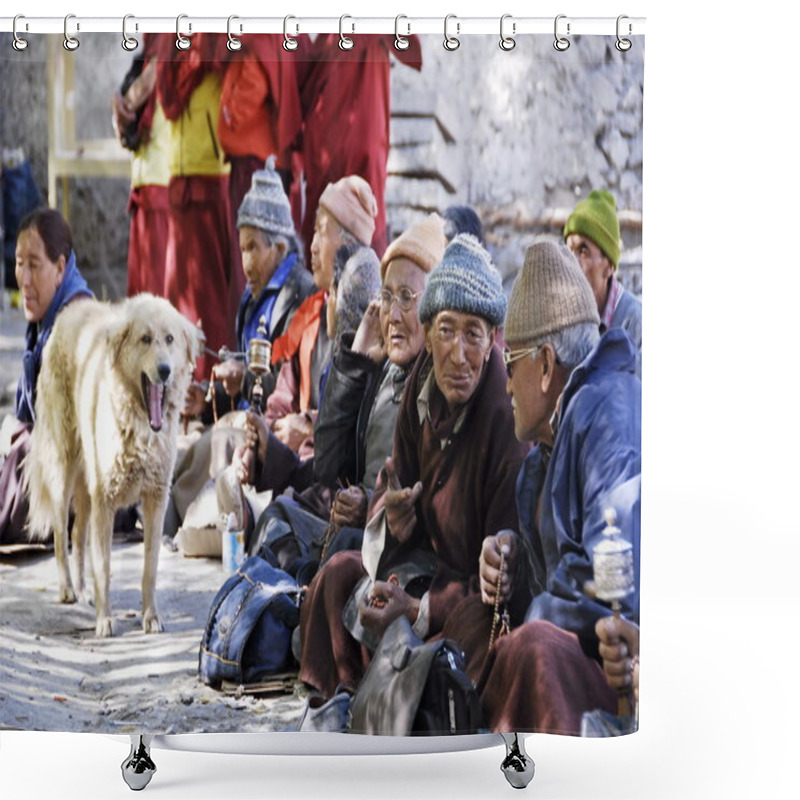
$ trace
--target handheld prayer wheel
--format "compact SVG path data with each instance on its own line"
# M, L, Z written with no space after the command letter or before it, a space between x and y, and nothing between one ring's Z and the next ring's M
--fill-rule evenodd
M594 556L593 565L596 597L600 600L611 604L612 613L615 618L621 618L621 601L634 591L633 546L621 537L621 531L616 525L616 512L612 509L607 509L604 515L606 523L603 540L596 545L593 552ZM634 705L631 688L618 689L618 712L620 717L632 718Z
M262 380L263 375L269 370L271 359L271 343L267 337L267 327L266 318L263 314L259 321L256 336L250 341L249 350L249 361L248 370L256 376L251 398L251 407L260 414L264 412L264 396Z

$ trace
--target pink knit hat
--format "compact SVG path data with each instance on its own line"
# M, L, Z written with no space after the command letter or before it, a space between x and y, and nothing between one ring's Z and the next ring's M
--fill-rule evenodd
M327 185L320 198L319 204L332 214L338 223L364 245L370 245L375 228L375 218L378 208L371 188L367 181L356 175L350 175Z

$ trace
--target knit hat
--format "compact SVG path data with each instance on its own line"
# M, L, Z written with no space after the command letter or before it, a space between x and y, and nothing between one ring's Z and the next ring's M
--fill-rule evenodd
M620 231L616 208L616 200L613 194L605 190L592 190L587 197L577 203L564 228L563 235L565 241L570 234L576 233L585 236L596 244L617 270L620 256Z
M292 237L296 235L292 219L290 206L280 178L274 168L275 156L269 156L264 169L253 173L250 188L239 207L237 219L237 227L250 226L261 230L267 233Z
M347 331L356 331L371 300L375 299L380 291L379 261L374 251L368 246L357 246L355 252L349 255L340 275L336 291L336 328L337 334ZM344 252L342 248L337 252ZM347 245L347 249L353 246Z
M446 248L442 260L430 274L419 308L420 321L426 323L442 310L452 310L481 316L494 326L502 325L507 305L499 273L492 263L490 256L473 235L459 233Z
M328 184L320 197L319 204L332 214L338 223L363 244L367 245L371 243L375 227L375 217L378 212L377 204L370 186L364 179L356 175L352 175L343 178L336 182Z
M412 261L426 273L430 273L433 268L442 260L447 242L444 232L444 221L438 214L432 213L422 221L413 225L390 243L383 256L380 267L381 281L385 278L386 272L391 261L398 258L406 258Z
M600 325L596 302L592 290L575 257L562 242L548 238L537 239L527 250L523 266L513 284L506 317L504 335L507 344L513 348L551 334L578 323L589 322Z

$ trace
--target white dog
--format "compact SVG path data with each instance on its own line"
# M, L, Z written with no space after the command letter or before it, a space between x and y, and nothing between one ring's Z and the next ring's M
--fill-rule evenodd
M144 632L153 633L163 630L156 608L155 587L162 526L175 459L180 410L202 342L197 330L165 300L144 293L114 305L87 299L74 302L60 313L45 348L38 383L30 453L25 464L25 478L30 499L28 527L30 538L41 538L53 529L59 577L59 600L64 604L87 599L84 571L87 524L90 530L96 613L96 636L105 638L113 633L109 599L111 545L115 510L141 500L144 529L144 564L142 584L142 620ZM73 550L76 581L73 589L67 557L68 513L74 503Z

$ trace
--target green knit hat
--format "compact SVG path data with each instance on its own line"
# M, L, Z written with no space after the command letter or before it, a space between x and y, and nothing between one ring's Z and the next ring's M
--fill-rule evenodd
M563 237L565 241L570 234L580 234L594 242L611 262L616 270L618 266L620 255L620 231L616 208L616 199L611 192L604 190L592 190L587 197L577 203L564 228Z

